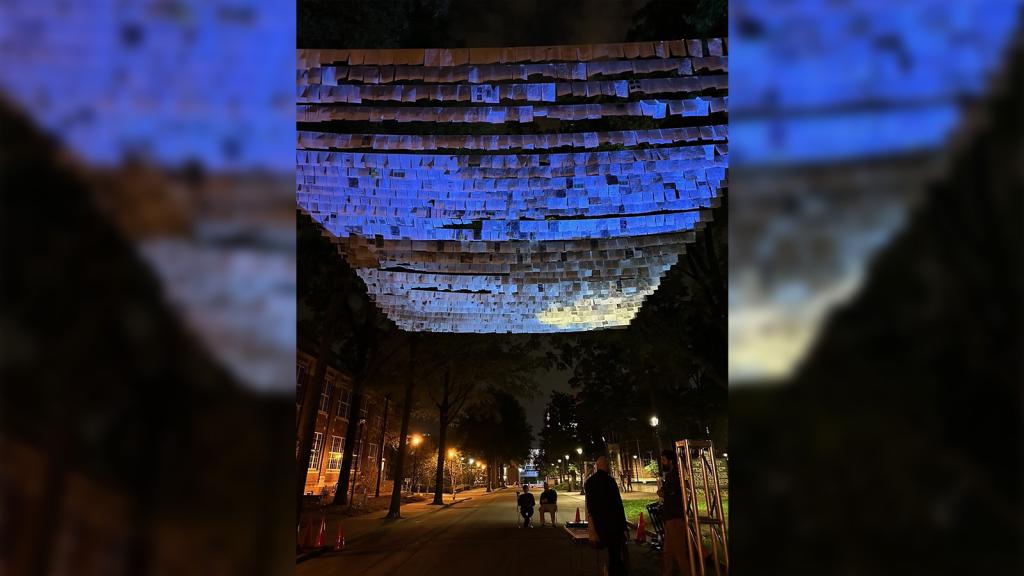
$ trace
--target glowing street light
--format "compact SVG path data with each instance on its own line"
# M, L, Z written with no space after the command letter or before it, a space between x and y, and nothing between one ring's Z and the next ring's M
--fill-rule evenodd
M656 415L652 415L649 421L653 431L657 445L659 456L654 460L657 462L662 450L662 445L660 436L657 428L659 423L659 419ZM662 477L660 471L657 478L658 482L657 483L660 490L662 483Z
M448 458L453 459L457 456L457 450L454 448L449 448L447 452L447 454Z
M468 463L471 465L473 465L475 460L473 459L475 458L469 458Z
M576 451L579 457L580 483L581 488L580 495L585 495L584 481L585 473L582 457L583 450L582 447L577 447Z
M423 439L419 434L414 434L411 439L411 444L415 447L419 446L422 443Z

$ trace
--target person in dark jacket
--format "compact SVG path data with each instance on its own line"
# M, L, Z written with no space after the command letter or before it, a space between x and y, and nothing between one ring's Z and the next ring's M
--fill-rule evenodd
M684 497L675 454L670 448L660 453L660 468L662 472L662 487L657 491L663 502L662 509L665 539L662 551L662 576L671 576L677 567L683 576L690 576L692 572L684 518Z
M608 458L602 455L597 458L595 465L597 470L585 483L586 505L589 519L599 540L599 545L608 550L608 576L623 576L627 574L626 555L627 525L623 505L617 484L609 472Z
M523 517L523 527L531 528L531 519L534 512L535 500L533 495L529 493L529 486L524 483L522 492L518 497L517 501L521 516Z

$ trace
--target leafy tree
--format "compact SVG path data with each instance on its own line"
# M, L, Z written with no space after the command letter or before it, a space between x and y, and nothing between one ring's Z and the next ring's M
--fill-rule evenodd
M438 462L436 470L434 504L442 503L443 466L448 446L447 438L449 427L459 418L466 407L477 402L488 389L500 390L515 394L532 394L536 388L530 377L537 364L531 360L533 352L524 345L525 341L501 335L461 334L432 334L423 336L420 344L429 351L425 355L420 369L434 376L427 379L429 408L436 411L439 428L437 439Z
M455 437L466 453L475 454L487 464L487 490L491 491L496 479L498 469L501 465L524 461L528 456L533 437L524 409L515 396L506 392L491 390L460 419L455 429Z
M599 331L555 338L547 357L548 367L572 370L570 382L576 393L576 413L579 429L605 437L606 431L618 438L652 438L648 420L653 415L660 417L659 432L664 440L711 436L720 447L727 442L725 413L727 398L726 340L727 284L725 269L727 208L724 199L722 205L712 211L713 218L695 237L680 260L664 277L658 290L649 297L631 325L624 329Z
M627 34L627 40L632 41L657 40L680 38L720 37L728 35L728 0L651 0L635 13L633 19L634 25Z
M385 2L377 2L361 0L300 0L297 4L297 45L301 48L392 48L445 46L450 43L447 33L450 9L448 0L389 0Z
M301 511L301 501L310 455L318 401L324 387L327 363L334 361L347 370L352 376L351 414L358 414L363 404L366 384L374 380L386 382L389 375L394 376L392 359L407 343L408 335L399 331L370 301L364 283L339 255L336 246L324 237L320 228L307 215L299 214L297 260L300 333L315 335L319 343L317 368L311 381L304 387L297 434L297 507ZM334 505L346 504L355 441L345 442ZM350 417L345 437L353 439L358 435L359 419ZM328 412L334 418L339 394L334 393Z

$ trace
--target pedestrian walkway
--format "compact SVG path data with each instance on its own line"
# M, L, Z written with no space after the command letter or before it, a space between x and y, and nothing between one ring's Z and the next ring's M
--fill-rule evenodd
M329 552L296 565L298 575L428 576L440 574L486 574L490 576L520 576L540 569L568 576L597 576L606 554L583 544L574 545L561 524L573 518L577 505L584 516L583 499L577 494L562 493L559 497L558 527L521 528L515 502L516 491L510 488L489 493L479 489L464 494L465 500L443 507L419 503L403 506L403 519L395 521L383 520L384 512L345 519L347 548L341 553ZM634 576L659 574L660 556L650 548L629 544Z

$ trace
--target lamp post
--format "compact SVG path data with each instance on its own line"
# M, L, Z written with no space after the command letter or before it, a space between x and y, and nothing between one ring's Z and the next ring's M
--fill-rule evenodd
M585 495L584 480L584 476L582 455L583 451L582 447L577 447L576 451L579 457L580 467L580 484L581 486L580 495Z
M660 468L660 458L662 447L660 436L658 433L659 418L654 414L650 419L649 423L650 423L656 441L658 453L655 459L656 465L656 469L658 470L657 481L658 488L661 488L662 484L662 476Z
M418 446L422 443L423 439L419 434L414 434L411 439L411 443L413 448L413 460L412 481L409 488L413 489L414 493L418 493L418 491L412 487L418 488L418 469L417 464L418 450Z
M451 465L452 469L449 473L452 482L453 498L453 502L455 497L455 489L454 466L454 461ZM448 460L454 460L458 452L453 448L449 448L447 452ZM441 488L443 492L443 474L442 477L442 486Z

